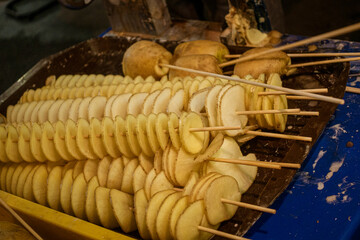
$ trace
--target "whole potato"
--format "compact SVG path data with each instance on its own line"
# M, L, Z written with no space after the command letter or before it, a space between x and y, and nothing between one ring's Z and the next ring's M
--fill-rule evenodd
M234 68L234 74L242 78L249 74L253 76L254 78L258 78L259 75L263 73L268 76L271 72L272 73L286 74L288 65L291 64L291 59L287 55L287 54L281 51L277 51L272 53L263 55L251 60L243 62L237 63ZM266 50L270 48L255 48L250 50L243 53L243 56L246 56Z
M175 61L178 57L190 55L204 54L207 54L212 55L216 57L219 63L226 61L225 57L224 56L230 53L226 46L221 43L216 41L206 40L194 40L196 41L191 41L179 44L174 51L174 57Z
M193 69L208 72L220 74L222 74L222 70L219 68L217 60L214 56L206 54L200 54L196 55L190 55L184 56L177 58L173 64L173 65L181 67ZM171 69L170 68L169 74L169 78L170 80L176 77L180 77L183 78L187 76L189 76L194 77L200 75L198 74L179 70Z
M35 240L36 238L31 235L26 229L21 226L18 225L7 221L0 221L0 239L15 240Z
M169 69L164 67L159 66L159 63L169 64L172 57L172 54L160 45L154 42L142 40L137 42L132 45L125 51L122 64L123 70L124 75L127 75L133 78L137 76L141 76L145 78L152 75L155 79L159 79L168 73Z

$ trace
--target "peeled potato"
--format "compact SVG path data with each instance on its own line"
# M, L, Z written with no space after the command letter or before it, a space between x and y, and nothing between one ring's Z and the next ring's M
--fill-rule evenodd
M172 57L172 54L160 45L154 42L142 40L137 42L128 48L124 54L123 61L123 73L133 78L137 76L141 76L145 78L149 76L152 76L157 79L168 73L169 69L159 66L160 63L169 64Z
M213 55L217 59L219 63L226 61L225 57L224 56L230 53L226 46L221 43L216 41L206 40L194 40L196 41L191 41L182 43L177 46L174 51L174 59L176 59L181 56L184 56L198 54L208 54Z
M173 65L181 67L194 69L212 73L222 74L222 71L218 65L218 61L217 61L216 57L213 56L208 54L199 54L197 55L191 55L183 56L178 58L174 61ZM169 78L170 80L176 77L180 77L184 78L186 76L196 77L199 74L184 71L171 69L169 72Z

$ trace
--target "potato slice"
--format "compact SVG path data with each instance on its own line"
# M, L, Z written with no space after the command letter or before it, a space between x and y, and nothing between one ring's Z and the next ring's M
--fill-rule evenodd
M36 160L32 154L31 152L30 145L30 139L31 133L28 127L24 124L20 125L18 129L19 129L18 150L23 160L27 162L35 162Z
M110 164L111 166L112 158L108 157L105 157L101 160L100 160L98 164L97 175L99 183L100 186L105 187L107 186L107 182L109 170Z
M135 193L141 189L145 188L144 187L147 174L146 173L142 167L143 166L138 165L134 172L133 181L133 189L134 193Z
M47 184L48 172L45 165L40 165L35 172L33 176L32 182L32 186L34 198L39 204L46 206L47 204Z
M101 224L105 227L111 229L117 228L119 225L116 219L110 203L110 189L99 186L95 190L95 198L96 208Z
M90 102L89 101L88 112L88 118L89 122L92 118L96 118L100 120L103 118L104 114L104 109L106 104L107 98L103 96L97 96L93 98L92 98Z
M169 134L173 147L178 150L181 146L181 143L179 133L178 131L179 127L179 119L178 115L175 114L177 113L170 113L169 115L168 128Z
M196 197L200 189L204 184L205 183L210 179L214 177L219 175L218 173L212 172L201 177L198 181L194 186L189 196L190 197L189 200L190 202L194 202L200 199L196 199Z
M20 163L22 164L17 164L17 165L11 177L10 184L10 189L9 193L14 194L16 194L16 189L19 177L21 173L26 165L25 163Z
M112 80L113 81L115 76L111 74L109 74L105 76L103 81L102 84L103 86L110 85L112 84Z
M60 107L63 104L64 100L57 100L52 104L48 110L47 115L47 120L51 123L56 123L54 122L58 121L58 115Z
M198 162L202 162L211 157L217 152L218 152L222 145L223 145L224 139L224 135L220 133L215 136L215 137L211 142L210 144L203 153L196 157L195 161Z
M70 119L76 122L78 119L79 114L79 110L80 104L81 104L83 99L79 98L78 98L76 99L75 99L72 103L70 108L68 112L68 119Z
M57 151L61 158L67 161L70 161L74 159L72 155L69 152L66 146L65 141L65 126L63 122L61 121L57 121L59 122L56 122L54 126L53 125L55 131L54 136L54 143L56 151Z
M139 164L137 159L135 158L134 158L127 164L126 165L124 169L122 181L121 186L121 191L125 192L126 193L132 194L134 193L133 188L133 182L134 172L137 167Z
M44 101L38 101L36 105L31 113L30 120L30 122L35 123L33 122L38 122L38 113L40 108L44 103ZM9 118L9 114L7 114L8 118ZM11 120L12 119L7 119L10 120L11 123Z
M211 183L207 189L204 197L205 209L205 213L210 224L214 225L226 220L232 218L236 211L238 207L230 204L226 204L221 201L221 199L224 199L236 201L240 201L241 197L241 194L238 188L237 182L233 177L229 176L222 176L217 178Z
M183 194L184 196L189 195L192 191L195 185L199 180L199 173L195 171L192 171L190 175L188 180L185 186L184 185Z
M73 214L73 210L71 206L71 191L73 183L73 169L68 169L65 173L64 177L62 179L60 186L61 186L60 191L60 202L61 206L65 213L72 215Z
M68 99L63 102L58 110L58 115L57 120L65 122L69 117L69 111L74 101L73 99Z
M221 126L221 121L219 111L220 113L221 103L221 99L223 95L229 88L233 86L232 84L227 84L221 88L216 97L216 109L217 113L216 115L217 117L216 122L217 126Z
M156 90L149 94L148 94L144 100L143 106L142 108L142 112L144 115L148 115L153 112L152 111L152 110L155 100L160 93L161 92L160 90Z
M113 89L110 90L109 88L108 93L108 97L111 96L112 96L111 93L112 91L114 96L115 95L118 95L126 93L124 92L126 87L127 87L127 84L120 84L116 86L115 87L114 91Z
M42 132L40 125L36 123L33 123L32 126L30 140L30 146L31 152L35 159L39 162L44 162L47 160L42 150L40 141Z
M143 83L141 82L136 82L134 81L135 86L134 87L132 90L132 94L134 95L138 93L141 93L141 90L143 86Z
M156 127L157 116L154 114L149 114L147 118L146 129L146 133L148 137L149 143L151 148L154 153L158 151L160 149L160 145L157 136L156 131Z
M274 114L274 119L275 121L274 126L276 130L280 132L284 132L286 127L286 115L284 114ZM278 96L274 96L274 109L277 110L281 110L286 109L286 105L283 101L287 101L286 97Z
M26 103L21 104L21 105L18 111L16 118L16 122L19 123L24 122L24 116L25 112L29 105L30 104L26 102Z
M89 111L89 106L92 99L91 97L87 97L83 98L83 99L79 105L78 110L78 119L82 118L87 120L89 119L88 115Z
M155 126L156 135L159 142L160 147L164 150L166 147L169 141L169 137L168 124L169 120L168 116L164 113L161 113L157 115Z
M163 171L156 175L156 176L153 180L150 187L150 193L151 197L155 195L157 193L165 190L172 189L173 189L174 186L173 186L165 175L164 171Z
M158 239L158 236L156 230L156 220L158 213L158 212L164 201L169 195L175 192L174 190L165 190L155 194L150 200L148 206L146 214L146 224L149 230L152 239Z
M132 96L131 93L125 93L127 94L122 94L117 96L115 100L113 102L111 106L111 111L112 117L114 120L116 116L120 116L121 118L125 118L127 114L127 108L128 102L131 96Z
M192 82L190 87L188 93L189 98L191 99L191 98L195 92L197 92L199 88L200 82L199 80L194 79Z
M151 148L148 137L146 134L146 129L147 117L142 114L141 114L137 116L137 118L136 133L137 139L142 151L142 153L140 154L145 155L150 157L155 155ZM147 168L145 169L144 167L145 171Z
M107 100L104 111L104 117L112 117L111 111L111 107L114 100L116 99L117 95L112 95L114 96L109 97Z
M119 116L115 118L115 141L117 146L122 154L127 157L133 157L135 156L132 152L129 145L126 135L126 130L125 123L124 119Z
M23 197L23 194L25 182L27 178L27 177L35 166L38 166L34 164L27 164L23 169L20 174L17 181L15 193L13 193L19 197ZM3 182L2 178L3 170L5 175L8 168L4 166L2 169L1 174L0 173L2 183L6 184L5 183L5 179ZM2 188L2 186L1 185L1 190L6 190Z
M151 196L151 185L153 181L157 174L156 175L155 169L154 169L150 171L147 175L145 180L144 189L147 199L150 200Z
M128 233L136 230L137 228L135 220L134 212L133 211L134 203L133 196L115 189L111 189L110 194L110 201L115 217L121 228L125 233Z
M23 104L16 104L13 109L10 116L11 121L9 122L13 123L16 123L17 115L22 105Z
M71 195L71 206L73 210L75 216L81 219L86 219L85 205L86 201L86 197L87 183L84 177L84 176L83 172L75 178L72 186Z
M83 171L84 177L87 183L88 182L89 182L92 177L97 175L97 173L99 161L98 159L89 159L87 160L86 160L83 167Z
M184 89L180 89L176 92L175 92L169 101L167 109L168 114L169 113L174 113L178 116L180 116L182 111L184 110L184 96L185 94Z
M54 162L60 161L62 159L60 155L58 153L55 147L54 140L54 129L51 123L47 121L42 125L42 129L41 142L40 140L41 146L42 152L43 152L47 160Z
M146 225L146 211L148 204L148 202L144 189L141 189L135 193L134 200L135 214L135 218L137 226L140 236L144 239L151 239L150 233Z
M166 112L166 111L168 107L171 96L171 89L169 88L164 88L156 98L153 105L152 112L153 113L157 114Z
M124 172L124 164L122 158L117 158L113 160L112 160L108 168L107 178L106 187L112 189L116 189L120 190L121 188L122 181Z
M31 118L31 115L35 108L38 103L39 102L31 102L31 104L30 102L25 110L23 118L23 122L30 122Z
M194 194L194 200L199 200L204 199L205 194L208 188L213 181L218 178L222 176L223 175L219 174L216 173L210 177L200 185L197 192L195 193Z
M95 190L99 185L97 176L93 176L90 180L87 185L86 195L85 206L85 211L87 219L92 223L96 224L100 224L100 221L99 216L97 212L95 198Z
M6 191L6 180L7 172L9 168L11 165L12 164L8 164L4 165L1 169L0 176L1 177L0 180L0 189L4 191Z
M7 156L5 148L5 144L7 137L7 131L5 127L6 126L0 126L0 161L4 163L8 162L10 161Z
M8 135L7 133L7 138L5 144L5 150L7 157L10 161L18 163L19 162L23 161L23 160L19 152L18 145L17 143L19 138L18 132L16 128L12 125L8 125L7 129Z
M128 115L126 118L125 127L126 125L126 137L129 144L129 146L131 150L135 156L139 156L141 152L141 148L137 139L136 132L136 128L137 122L136 118L132 115Z
M257 123L258 124L260 128L265 128L265 129L269 128L269 127L266 120L264 116L264 114L256 114L255 116ZM256 110L262 110L263 108L263 106L262 105L264 96L259 96L257 101Z
M95 154L101 159L108 155L101 137L101 124L100 120L96 118L92 118L90 122L90 145Z
M204 127L203 120L202 122L201 116L193 112L190 112L190 113L181 118L180 125L180 138L182 145L183 148L188 152L192 154L197 154L201 152L204 147L206 137L209 133L207 132L190 132L189 130L192 128L200 128Z
M23 187L23 197L28 200L31 201L35 201L35 200L32 187L33 185L32 180L33 182L33 177L35 173L35 172L40 165L36 165L30 172L27 176Z
M168 179L170 179L170 175L168 166L167 165L169 164L168 159L169 152L171 147L171 143L169 143L166 147L163 152L161 163L162 163L162 167L161 167L165 174Z
M240 126L242 129L246 126L248 119L246 115L239 115L235 113L238 111L245 111L244 96L244 89L240 85L236 85L227 89L221 97L220 102L220 108L218 114L220 117L220 124L224 126ZM225 130L225 133L230 136L234 136L239 134L240 130Z
M132 93L134 88L135 88L135 84L131 82L127 84L124 90L124 93L130 93L131 94Z
M208 95L209 89L203 89L193 94L189 101L188 110L191 111L198 113L204 112L205 110L205 103L207 95Z
M176 180L175 173L175 167L177 159L178 154L178 150L171 145L170 144L169 152L168 150L167 163L168 161L167 165L169 176L170 177L169 180L172 184L177 185L177 186L180 185Z
M111 157L116 158L121 156L121 154L117 146L116 147L116 142L114 134L114 123L112 119L108 117L104 117L102 120L102 135L101 133L103 143L105 148L107 152Z
M175 231L175 235L176 239L181 240L190 240L194 239L198 240L200 236L201 232L198 228L199 224L200 225L205 212L204 204L204 200L199 200L189 205L183 212L178 219L176 224Z
M189 198L188 196L184 196L179 199L176 202L171 211L169 219L169 225L171 237L175 239L175 233L176 225L177 221L182 214L189 205Z
M65 126L65 145L70 154L73 158L77 160L81 160L85 159L85 156L81 153L77 144L76 143L76 139L77 127L74 121L73 121L69 119L69 120L66 121Z
M185 186L187 182L192 171L197 171L200 165L200 164L194 161L195 159L195 155L189 154L184 148L180 148L177 158L174 171L175 173L176 182L181 186Z
M150 172L153 167L154 167L153 163L154 161L153 157L149 157L145 155L142 153L141 153L138 158L139 162L139 165L143 168L146 173Z
M171 239L170 228L170 223L169 221L172 210L177 201L181 198L182 194L181 192L175 192L166 197L159 209L158 214L156 218L156 222L155 227L156 225L156 231L157 235L159 238L161 240Z
M273 104L271 100L268 96L262 96L262 110L273 110ZM273 129L275 125L275 118L274 114L263 114L265 119L267 123L268 129Z
M97 158L97 155L96 155L91 147L89 136L90 134L90 125L88 121L84 119L79 119L77 123L76 143L81 154L85 156L86 158L93 159Z
M60 199L60 190L62 177L62 173L63 167L59 166L55 166L49 173L48 176L46 190L46 198L47 202L52 209L59 211L61 210Z
M48 113L52 105L56 103L56 101L52 100L48 100L44 102L39 109L38 113L37 114L37 119L39 123L43 123L49 120L48 117Z
M159 81L155 81L152 85L152 87L150 91L151 93L158 90L162 90L162 85Z

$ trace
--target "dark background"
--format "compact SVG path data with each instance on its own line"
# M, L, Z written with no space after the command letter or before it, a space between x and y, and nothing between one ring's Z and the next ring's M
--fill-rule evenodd
M5 15L5 7L10 1L0 0L0 94L4 91L41 59L77 43L99 35L109 28L110 24L107 18L105 9L101 0L96 0L86 8L79 10L70 10L55 2L52 6L35 17L20 20ZM360 21L360 0L264 0L273 3L270 10L276 18L278 30L287 33L309 36L315 35L358 22ZM196 19L204 19L209 18L209 13L204 10L200 1L169 0L168 3L172 16L180 17L185 13L184 17ZM23 9L34 7L34 3L41 4L47 0L24 0L26 5L22 5ZM339 38L355 41L360 41L360 31ZM219 11L226 12L227 1L216 0ZM216 17L219 18L219 12Z

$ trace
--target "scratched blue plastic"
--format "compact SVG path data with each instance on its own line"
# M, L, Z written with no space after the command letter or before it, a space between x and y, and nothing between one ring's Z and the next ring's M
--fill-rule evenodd
M308 239L339 239L343 240L360 239L360 131L360 94L344 93L345 104L339 106L323 133L287 190L281 195L271 207L277 209L276 215L264 214L245 236L254 240L263 239L271 240ZM360 51L360 43L332 41L322 41L324 47L334 47L342 51ZM360 87L360 76L348 78L348 86ZM351 66L350 74L360 73L360 63L353 62ZM353 147L346 147L349 141L353 143Z

